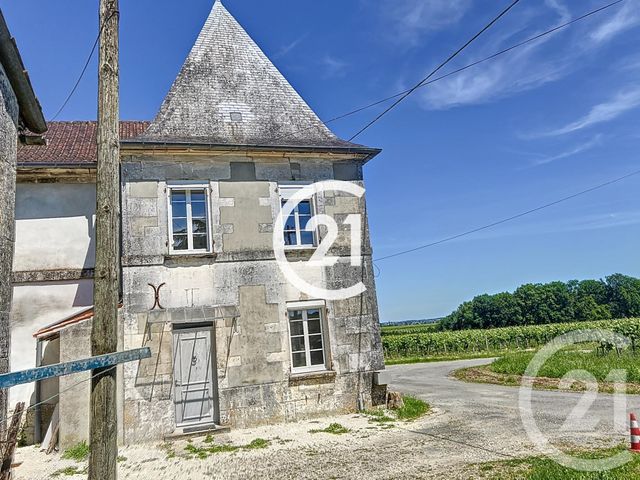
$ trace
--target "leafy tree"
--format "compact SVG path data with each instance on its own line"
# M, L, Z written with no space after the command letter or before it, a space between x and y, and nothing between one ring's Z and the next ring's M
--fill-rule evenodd
M471 301L464 302L453 312L442 320L439 329L444 330L481 329L501 327L560 323L618 318L640 317L640 279L620 274L613 274L602 280L573 280L566 282L552 282L544 284L525 284L517 288L513 293L505 292L492 295L485 294L474 297Z

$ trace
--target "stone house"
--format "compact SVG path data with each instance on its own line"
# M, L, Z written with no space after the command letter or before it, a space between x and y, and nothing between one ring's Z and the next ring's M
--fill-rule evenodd
M19 141L26 142L33 138L25 135L26 130L36 133L44 133L47 127L40 105L35 95L28 75L15 42L11 35L1 10L0 11L0 233L0 374L10 371L10 315L12 296L11 273L14 250L15 224L14 212L15 206L17 147ZM2 390L0 394L0 431L3 431L8 405L6 391Z
M122 443L149 441L227 426L250 426L368 407L379 390L376 373L384 368L364 198L335 191L317 191L301 200L286 219L280 232L276 220L287 200L306 186L324 180L339 180L362 186L362 166L381 151L340 140L328 129L219 1L214 7L153 122L121 122L122 303L118 340L120 350L150 346L153 358L120 366L119 434ZM49 354L53 362L89 355L91 305L95 153L95 125L87 122L51 123L47 146L22 148L19 175L18 246L24 241L14 266L15 290L18 300L14 314L15 325L26 325L37 338L40 362ZM79 379L70 376L47 388L59 392L60 443L68 445L88 436L88 385L66 390ZM360 295L342 299L323 298L298 289L284 273L274 255L274 236L281 243L290 269L308 282L331 291L363 282L367 289ZM328 253L338 258L333 265L312 265L309 260L329 233L326 227L304 228L313 215L325 215L335 220L339 228ZM362 265L352 265L349 215L363 215ZM63 253L52 242L36 240L46 227L47 235L73 245ZM67 202L53 201L49 212L34 203L46 191L50 199L67 198ZM28 298L44 298L44 291L51 292L44 306L32 307ZM24 311L34 308L38 319ZM35 215L39 222L26 222Z

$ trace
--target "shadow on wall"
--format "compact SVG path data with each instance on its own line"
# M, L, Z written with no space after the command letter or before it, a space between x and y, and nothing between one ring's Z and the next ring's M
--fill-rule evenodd
M95 189L95 184L69 184L53 183L51 184L18 184L16 195L16 222L27 220L38 220L45 221L34 226L42 235L46 235L49 229L53 238L60 233L63 226L68 241L79 240L78 245L86 245L86 238L89 242L86 248L83 268L93 268L95 261L95 208L96 204ZM69 224L67 220L84 217L84 227L80 227L81 223Z

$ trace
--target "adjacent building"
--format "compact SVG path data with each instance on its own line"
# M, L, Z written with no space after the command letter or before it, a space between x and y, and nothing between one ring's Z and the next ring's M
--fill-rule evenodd
M10 316L12 295L11 280L11 273L14 249L15 227L14 210L15 206L16 160L18 139L24 142L31 140L24 132L30 131L37 134L45 133L47 127L39 103L34 93L29 77L14 40L11 36L3 15L0 10L0 373L7 373L10 369L11 334L10 327ZM7 396L4 390L0 392L0 430L2 430L7 413Z

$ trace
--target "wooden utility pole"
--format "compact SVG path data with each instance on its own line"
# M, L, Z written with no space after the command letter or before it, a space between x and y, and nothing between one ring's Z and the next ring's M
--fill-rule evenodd
M99 42L97 156L96 188L97 194L96 217L96 255L94 285L94 313L91 336L92 356L115 352L117 348L117 317L119 298L119 243L120 239L119 202L119 25L118 0L100 0L100 37ZM91 399L89 480L115 480L117 475L117 453L116 368L104 368L93 371Z

